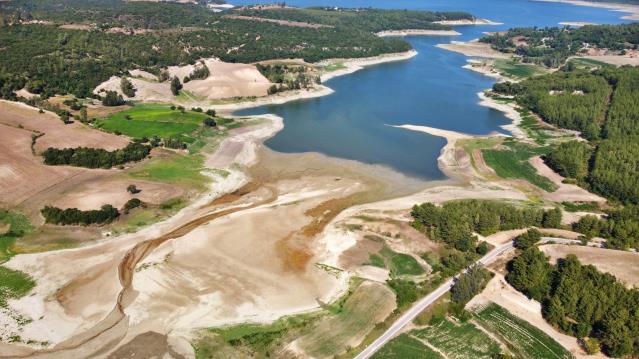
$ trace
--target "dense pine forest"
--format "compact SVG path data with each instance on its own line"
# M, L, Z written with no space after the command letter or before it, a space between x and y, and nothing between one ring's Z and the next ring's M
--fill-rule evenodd
M472 18L471 14L361 9L357 11L299 10L282 10L269 12L269 16L294 20L311 20L335 25L316 28L283 25L246 19L230 18L225 14L215 14L204 6L191 4L127 2L116 0L99 1L61 0L14 0L0 3L0 45L0 95L4 98L13 98L12 92L26 86L28 90L46 97L56 94L70 93L80 97L89 97L93 88L113 75L119 75L130 69L141 68L157 74L162 67L195 63L199 58L217 57L224 61L248 63L269 59L290 58L302 58L311 63L329 58L360 58L411 50L410 44L401 39L383 39L376 36L374 31L390 28L450 28L431 21L445 19ZM252 14L251 10L232 11L234 15Z
M549 75L528 79L519 83L498 83L492 89L499 94L513 95L521 106L531 109L545 121L559 127L580 131L589 142L573 141L557 145L545 158L546 163L557 172L583 187L621 204L634 205L639 204L639 101L639 69L631 67L607 68L593 71L572 69L568 66L561 70ZM575 226L577 230L591 236L601 236L609 240L608 245L615 248L639 247L639 216L634 215L636 211L629 209L621 212L613 209L607 221L587 217Z
M583 340L586 348L597 350L600 345L604 353L612 357L635 356L639 355L639 289L627 289L611 275L599 272L594 266L581 264L575 255L570 255L553 266L539 249L533 247L526 250L509 264L509 272L506 278L509 283L529 297L542 303L542 314L548 322L562 331Z
M603 48L620 52L629 49L636 49L639 42L639 23L618 25L591 25L578 28L562 28L558 27L546 28L520 28L510 29L505 34L497 33L481 38L480 41L491 44L496 50L513 53L521 56L523 61L529 63L542 64L549 67L558 67L564 64L568 57L575 55L588 48Z

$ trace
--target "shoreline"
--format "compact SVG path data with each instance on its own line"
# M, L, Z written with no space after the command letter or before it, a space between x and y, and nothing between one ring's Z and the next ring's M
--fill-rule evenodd
M438 30L416 29L405 29L403 30L387 30L378 32L375 34L379 37L392 37L415 36L457 36L462 34L454 30Z
M483 91L476 93L480 100L478 104L481 106L487 107L502 112L504 116L512 121L510 124L500 125L501 128L511 133L512 137L522 140L529 140L526 134L519 126L522 120L521 116L517 110L512 105L498 102L492 98L488 97Z
M323 84L311 89L279 93L274 95L258 98L256 100L227 104L216 105L202 104L205 107L209 107L221 112L230 113L235 111L269 105L277 105L299 100L316 98L333 94L335 91L329 87ZM320 77L322 83L333 78L353 73L369 66L385 63L407 60L419 54L416 50L412 49L406 52L386 54L365 58L341 59L327 59L314 64L318 66L325 66L343 61L342 64L345 68L322 74Z
M434 21L433 23L444 25L458 26L477 25L504 25L500 22L495 22L488 19L474 18L476 19L470 20L465 19L461 20L448 20Z
M639 21L639 5L618 3L598 3L582 0L535 0L533 1L546 2L551 2L569 4L577 6L586 6L591 7L608 9L614 11L627 13L629 15L624 15L619 18L626 20L632 20Z

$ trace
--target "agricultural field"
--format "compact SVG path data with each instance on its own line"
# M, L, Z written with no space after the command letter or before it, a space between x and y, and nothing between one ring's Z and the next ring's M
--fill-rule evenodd
M395 252L385 245L377 254L371 254L369 260L371 265L389 269L391 276L418 275L424 274L425 272L422 266L418 263L416 259L407 254Z
M442 356L427 346L419 340L405 333L395 338L385 345L371 358L376 359L440 359L444 357Z
M116 113L104 119L98 120L97 126L110 132L122 134L134 138L150 137L155 136L162 138L179 138L184 141L188 142L189 135L202 125L202 121L208 117L206 114L192 111L181 111L177 109L172 110L170 105L164 105L142 104L121 112Z
M563 348L560 344L544 333L527 322L516 317L500 306L495 304L491 304L483 308L477 310L474 317L478 324L495 335L507 344L508 348L518 357L531 359L540 358L557 359L572 358L572 355Z
M552 192L556 190L557 186L547 178L539 175L533 167L527 161L534 156L545 154L549 148L542 147L536 148L526 144L516 142L512 140L506 140L504 143L504 149L495 149L483 150L482 154L487 165L494 169L497 175L503 178L525 180L548 192Z
M426 341L443 353L450 359L477 358L491 358L501 352L499 345L486 334L470 322L457 322L449 318L441 319L422 329L415 329L409 333L416 338Z

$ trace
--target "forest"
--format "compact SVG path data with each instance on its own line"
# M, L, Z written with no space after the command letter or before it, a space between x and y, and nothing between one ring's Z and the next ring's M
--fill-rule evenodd
M484 37L479 40L490 44L496 49L503 52L514 53L521 56L524 62L540 64L550 67L559 67L563 65L568 57L578 54L586 45L591 48L602 48L619 51L626 49L636 49L639 43L639 23L616 25L590 25L577 28L556 27L546 28L516 28L508 30L505 34L496 33ZM523 43L526 45L516 46Z
M595 349L600 346L605 354L614 357L635 356L639 355L639 289L628 289L611 275L599 272L594 266L581 264L575 255L569 255L564 259L559 259L554 267L539 249L533 247L526 250L508 264L507 281L514 287L528 296L542 303L542 314L549 323L564 332L583 340Z
M515 96L518 104L533 111L545 121L558 127L580 131L589 143L568 142L556 146L544 160L553 169L584 187L610 199L623 203L639 203L639 105L639 69L626 66L619 68L607 68L592 71L565 68L552 74L528 79L519 83L503 83L494 85L493 91L500 94Z
M271 59L302 58L309 63L331 58L359 58L411 50L410 44L402 39L383 39L375 35L374 31L396 28L450 28L430 22L437 19L452 19L473 17L464 13L439 13L416 11L374 10L358 11L296 10L277 12L273 15L293 20L310 16L317 17L309 20L338 24L337 26L316 28L288 26L271 23L227 17L223 14L216 14L199 5L190 4L130 2L115 0L100 1L60 0L19 0L0 3L0 11L4 19L0 23L0 43L4 45L0 55L0 94L4 98L15 99L13 92L26 86L46 98L56 94L72 94L78 97L89 97L93 88L114 75L123 75L128 70L138 68L159 74L165 66L192 64L202 58L217 57L224 61L248 63ZM57 25L70 24L99 24L82 30L63 28ZM48 24L32 24L33 20L48 21Z
M450 20L459 20L463 19L474 20L474 16L464 12L438 12L403 10L383 10L367 8L360 9L334 8L320 8L316 7L307 9L287 8L262 10L250 9L235 12L239 15L263 18L294 21L338 27L354 28L371 32L379 32L385 30L419 29L450 30L450 26L434 23L435 21Z
M113 151L109 151L98 148L87 148L83 147L58 149L54 148L49 148L42 153L45 165L67 165L90 168L109 168L129 162L139 161L147 157L151 150L151 146L145 145L138 143L130 143L124 148Z
M45 206L41 211L46 223L62 225L80 225L103 224L110 223L120 215L118 209L108 204L102 206L99 210L89 210L85 211L74 208L61 209L53 206Z

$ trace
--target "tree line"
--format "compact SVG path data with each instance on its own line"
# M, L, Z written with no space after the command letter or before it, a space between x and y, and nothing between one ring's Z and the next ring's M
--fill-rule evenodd
M103 224L110 223L120 215L118 209L109 204L107 204L102 206L99 210L89 210L85 211L74 208L61 209L57 207L49 206L45 206L41 211L46 223L61 225L80 225Z
M49 148L42 153L45 165L67 165L90 168L109 168L131 162L139 161L147 157L151 150L151 146L138 143L129 143L127 146L121 149L110 151L98 148L88 148L84 147L59 149L53 148Z

